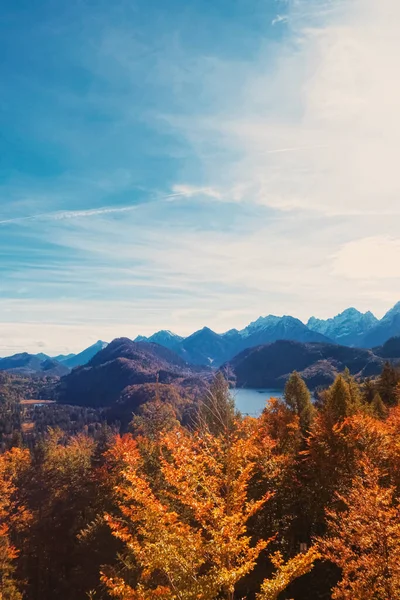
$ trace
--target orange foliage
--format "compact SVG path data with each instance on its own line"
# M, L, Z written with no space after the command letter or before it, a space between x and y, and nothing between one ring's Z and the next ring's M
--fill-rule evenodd
M28 451L14 448L10 451L0 455L0 585L0 599L4 597L5 600L16 600L21 597L14 582L12 577L14 569L13 563L18 555L18 551L12 544L10 540L10 529L18 530L24 526L29 519L29 513L22 507L18 505L15 497L16 489L16 485L15 481L20 471L28 466L30 460Z
M393 600L400 597L400 505L394 497L394 488L382 484L385 477L381 470L373 466L367 459L361 463L362 473L354 478L352 487L347 495L337 495L343 509L327 511L328 531L326 538L319 540L319 548L324 557L338 565L342 570L342 579L333 591L332 598L336 600L363 600L370 598L381 600Z
M302 439L301 434L299 417L281 400L271 397L267 403L267 405L262 414L259 418L260 422L260 428L264 428L266 433L276 442L278 451L292 454L297 452L301 444Z
M255 474L266 477L276 467L272 452L274 444L268 436L261 434L255 418L236 422L228 435L214 436L207 432L190 432L180 427L164 434L160 441L161 455L160 469L164 482L163 488L155 489L146 471L144 460L137 442L127 436L118 439L112 451L115 456L123 459L124 482L117 488L123 520L107 515L108 522L115 536L126 544L125 567L132 563L140 569L136 581L128 582L129 577L103 573L103 579L113 597L132 600L147 600L153 598L212 600L218 597L232 598L237 582L252 571L261 552L268 544L269 540L252 540L247 531L248 520L260 510L272 495L268 492L257 498L249 498L249 485Z

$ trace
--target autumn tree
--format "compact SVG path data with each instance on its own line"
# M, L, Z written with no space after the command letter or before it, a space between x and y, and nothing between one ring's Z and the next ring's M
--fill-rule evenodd
M120 572L104 571L103 580L114 598L144 600L156 598L191 600L214 600L218 597L232 599L238 582L253 569L261 553L270 540L253 540L247 531L248 520L267 502L271 494L265 492L260 498L250 498L248 492L250 482L257 467L267 473L273 444L267 436L257 436L257 420L250 419L231 423L228 437L211 433L202 429L192 432L179 428L165 434L160 441L163 450L161 468L165 483L164 489L155 491L144 467L139 445L132 438L124 437L117 441L114 450L116 456L122 457L125 466L123 470L124 482L117 488L123 520L108 515L108 521L115 536L127 545Z
M23 541L24 559L21 563L21 572L27 583L28 597L35 600L70 599L72 588L76 597L84 597L87 590L92 588L96 581L99 585L99 566L96 562L98 553L96 547L91 547L91 555L87 556L87 551L79 540L79 533L108 508L102 500L102 494L106 487L103 482L103 467L94 467L95 441L82 434L68 439L60 430L51 430L46 439L34 449L31 467L20 482L19 495L32 514L32 521L29 528L25 531ZM109 560L108 547L114 547L112 537L108 536L103 555Z
M363 383L362 386L361 390L364 401L368 404L371 404L377 392L376 391L376 385L374 381L370 378L366 378Z
M274 576L266 580L262 583L260 592L256 594L256 600L278 600L282 592L296 579L310 572L313 567L315 561L321 556L316 547L311 547L307 552L299 554L285 562L280 551L271 556L272 563L275 568L275 572Z
M29 461L29 453L18 448L14 448L0 456L0 600L20 600L22 596L14 578L15 566L15 561L19 554L11 540L11 533L15 534L29 522L29 515L24 506L18 503L16 496L16 480L20 471L28 467Z
M322 406L313 422L304 455L305 459L304 476L308 482L308 494L309 500L306 513L309 513L309 520L319 531L323 522L324 509L331 500L335 491L344 479L351 478L352 460L350 460L351 452L348 446L348 439L343 433L343 425L355 411L347 376L339 375L329 389L323 392L322 396L323 402Z
M395 405L400 405L400 381L399 381L396 386L394 393Z
M272 397L268 401L259 419L259 427L264 429L267 435L275 442L278 452L282 455L296 456L302 444L302 437L299 416L281 399Z
M285 386L284 397L286 403L293 413L297 415L299 419L300 428L303 435L306 435L310 428L314 413L314 408L311 399L310 393L304 381L298 373L295 370L290 376Z
M339 375L329 389L325 393L325 398L324 411L331 426L333 426L345 418L353 413L353 406L350 388L348 383L343 375Z
M162 401L157 394L156 397L148 402L144 403L140 408L137 414L134 415L130 425L130 428L135 436L140 436L148 439L154 441L164 432L173 430L179 424L176 413L173 407L170 403Z
M276 545L279 550L284 551L287 556L298 550L300 542L308 541L304 533L303 502L303 494L305 490L302 479L301 466L303 459L300 452L304 446L304 439L300 427L300 418L287 404L284 400L276 398L270 398L262 414L258 420L258 428L273 440L274 444L272 455L279 466L266 482L274 494L268 504L262 508L252 521L257 532L265 536L268 532L279 531L281 535Z
M373 400L371 404L371 408L372 412L377 418L382 419L386 418L388 413L388 410L383 401L379 393L377 392L374 396Z
M359 471L360 461L366 458L380 468L392 471L396 470L400 478L400 460L394 458L394 454L398 445L395 441L395 434L390 432L388 423L363 412L353 415L336 424L332 428L326 420L325 414L322 410L314 422L312 433L308 441L304 464L307 500L303 508L303 519L309 522L312 535L322 535L326 530L325 510L337 508L338 501L337 493L346 495Z
M389 406L393 406L397 404L396 389L400 381L400 373L390 362L386 362L383 369L381 374L377 382L377 389L384 403Z
M226 434L233 425L235 416L235 409L234 400L230 393L229 385L222 372L218 372L215 376L209 388L199 402L197 421L197 425L212 434Z
M342 507L327 511L328 533L326 537L319 540L319 548L323 556L340 567L342 571L342 579L333 591L332 598L336 600L364 600L369 597L378 600L392 600L400 597L400 505L394 494L394 488L384 484L385 477L381 470L366 460L362 463L362 473L355 477L349 493L345 495L337 495Z

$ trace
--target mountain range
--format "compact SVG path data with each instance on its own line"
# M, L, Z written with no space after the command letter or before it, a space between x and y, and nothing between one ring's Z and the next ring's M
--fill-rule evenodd
M219 334L206 327L185 338L166 330L160 331L147 338L139 335L135 341L146 341L162 345L174 351L188 362L195 364L211 365L217 367L228 361L245 349L267 344L280 340L289 340L304 343L318 342L363 348L372 348L380 346L392 337L400 336L400 301L379 321L370 311L363 313L354 308L348 308L337 316L325 320L311 317L306 324L291 316L272 316L260 317L242 330L232 329L225 333Z
M70 370L69 368L61 363L42 354L36 355L25 353L20 353L12 356L0 359L0 370L7 371L24 375L33 375L40 374L44 376L62 376L68 374Z
M326 319L310 318L306 324L291 316L272 316L260 317L241 330L233 329L221 334L215 332L206 326L185 338L167 330L162 330L149 337L138 336L134 342L156 344L174 352L184 361L191 364L218 367L230 361L246 349L273 343L280 340L293 341L303 343L317 343L334 344L359 348L372 348L379 347L392 337L400 336L400 301L379 321L371 312L363 313L354 308L349 308L333 318ZM100 340L78 354L61 355L53 357L42 354L35 355L24 353L0 359L0 369L29 374L62 376L77 367L88 364L97 353L107 348L107 343Z
M289 316L278 317L270 315L266 317L262 317L251 323L243 330L232 329L222 334L217 333L206 327L185 338L180 337L169 331L160 331L148 338L141 336L137 337L134 341L145 341L162 345L174 351L191 364L206 365L218 367L246 348L268 343L281 339L294 340L305 342L330 342L331 340L322 334L311 330L299 320Z
M109 345L105 342L99 341L78 354L60 355L52 357L42 353L35 354L31 354L24 352L0 359L0 370L7 371L24 375L53 376L63 376L69 373L75 367L87 364L97 353Z

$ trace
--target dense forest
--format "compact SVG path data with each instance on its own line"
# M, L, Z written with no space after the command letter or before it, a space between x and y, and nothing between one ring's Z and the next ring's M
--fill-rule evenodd
M392 600L400 597L400 373L387 362L379 378L358 382L345 370L328 389L318 391L314 400L301 377L295 371L287 381L283 399L269 399L259 419L237 414L227 383L219 372L201 398L193 401L190 411L180 395L158 383L150 387L148 401L141 403L128 426L122 427L99 409L45 403L51 398L51 379L37 381L0 372L0 600L51 600L107 599L142 600L291 599ZM44 399L42 403L24 406L21 400L29 398Z

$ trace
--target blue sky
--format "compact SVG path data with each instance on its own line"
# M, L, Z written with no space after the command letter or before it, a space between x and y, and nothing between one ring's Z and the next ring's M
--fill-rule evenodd
M350 305L381 315L400 298L400 267L398 151L400 89L396 78L400 42L396 30L400 9L394 0L173 0L72 0L4 1L0 23L1 88L0 95L0 356L21 350L52 352L76 351L100 338L108 340L120 335L133 337L166 327L184 335L206 324L218 331L243 326L261 314L292 314L303 319L330 316Z

